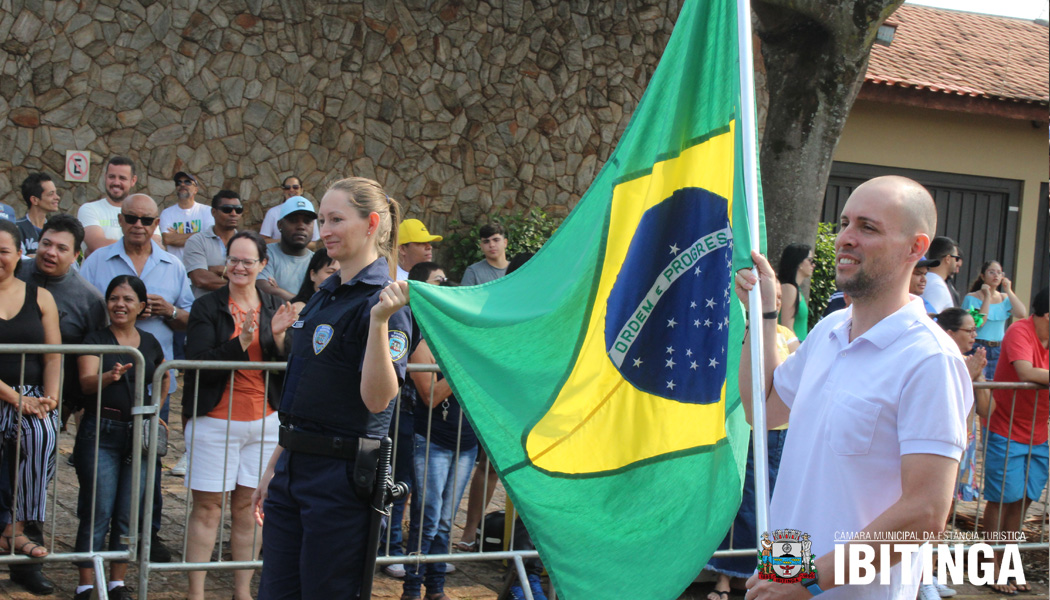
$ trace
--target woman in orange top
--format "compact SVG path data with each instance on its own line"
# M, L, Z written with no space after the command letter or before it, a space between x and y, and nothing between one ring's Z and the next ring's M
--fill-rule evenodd
M212 556L226 492L231 492L229 500L232 515L231 548L233 561L255 560L262 538L255 530L250 501L267 458L272 454L278 440L279 424L276 411L284 374L257 370L218 371L188 370L184 377L183 411L186 441L190 457L185 484L192 490L193 504L188 527L186 561L205 562ZM230 284L195 300L187 330L186 357L191 360L260 361L283 360L285 334L296 318L292 306L256 288L256 279L267 261L266 244L256 232L247 231L234 234L227 247L226 277ZM251 599L250 586L253 570L235 572L235 600ZM205 571L189 572L189 599L204 599Z

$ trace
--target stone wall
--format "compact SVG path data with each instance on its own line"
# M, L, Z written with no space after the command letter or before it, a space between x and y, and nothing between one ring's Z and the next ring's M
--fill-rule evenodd
M101 196L102 163L112 154L127 154L139 164L139 188L170 205L173 201L172 174L183 168L199 177L206 197L223 188L238 190L247 203L247 223L260 222L265 209L281 199L279 186L285 175L299 174L309 195L318 200L327 182L350 174L376 178L392 196L407 201L407 214L425 219L433 231L447 231L453 220L472 223L488 215L534 206L562 216L577 202L613 148L643 92L676 20L681 0L369 0L349 2L238 0L0 0L0 199L25 212L17 187L28 172L44 170L61 179L66 149L92 151L92 184L59 183L64 211Z

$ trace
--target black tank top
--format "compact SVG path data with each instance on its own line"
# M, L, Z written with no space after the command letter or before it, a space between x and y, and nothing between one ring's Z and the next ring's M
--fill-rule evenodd
M25 297L21 311L10 320L0 318L0 344L43 344L45 340L41 313L37 300L37 286L25 283ZM21 354L0 354L0 381L14 388L20 384L38 386L43 384L43 363L41 354L26 354L24 379L20 378L21 364Z

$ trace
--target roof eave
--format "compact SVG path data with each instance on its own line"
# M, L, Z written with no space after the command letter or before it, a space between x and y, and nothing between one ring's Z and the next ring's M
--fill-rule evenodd
M867 80L862 87L857 98L877 102L945 111L984 115L1010 119L1033 121L1046 124L1050 121L1050 105L1047 101L1001 98L943 90L920 89L908 86L874 82Z

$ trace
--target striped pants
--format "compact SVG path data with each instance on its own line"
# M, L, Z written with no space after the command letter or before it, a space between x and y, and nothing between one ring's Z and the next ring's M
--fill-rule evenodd
M6 402L0 402L0 460L14 462L17 445L20 441L19 462L17 467L7 472L14 474L11 481L0 485L6 495L14 490L13 499L10 495L0 500L0 504L10 508L12 500L16 502L15 521L44 521L46 513L47 487L55 472L56 466L57 442L59 425L57 411L51 411L44 419L31 415L21 415L17 406ZM44 394L39 386L21 386L14 388L25 396L39 397ZM10 521L10 510L0 517L0 524ZM17 476L17 488L14 484Z

